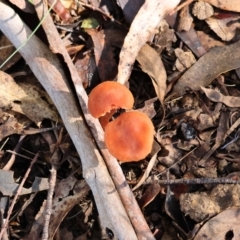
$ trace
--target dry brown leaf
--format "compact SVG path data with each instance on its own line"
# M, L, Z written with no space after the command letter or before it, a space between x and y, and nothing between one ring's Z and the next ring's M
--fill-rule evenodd
M159 54L166 48L167 52L172 51L172 43L177 41L177 39L175 35L175 31L174 30L169 28L169 24L164 20L160 23L158 34L157 32L154 38L154 43L157 48L156 50Z
M50 119L56 121L58 120L58 116L56 111L45 101L40 97L42 97L36 88L36 87L24 82L17 84L10 75L0 71L0 86L1 84L0 93L0 108L5 109L11 110L22 114L26 116L38 125L39 125L44 118Z
M179 33L181 31L189 31L191 27L193 22L193 18L191 14L190 15L189 6L186 6L182 8L179 15L179 20L178 29Z
M16 50L15 48L5 35L4 36L1 32L0 35L0 65L2 65L5 60ZM11 57L11 59L0 69L3 71L7 70L10 67L16 63L21 57L22 56L18 53L15 54L15 55Z
M157 181L152 183L151 183L146 190L141 198L138 203L139 203L140 208L144 208L145 207L151 202L152 202L159 193L161 189L161 187Z
M239 22L240 16L235 16L237 17L226 18L220 19L214 18L210 18L206 20L206 21L211 29L224 41L229 41L235 36L236 32L236 30L240 28L240 24Z
M85 196L86 196L89 191L89 187L85 181L81 180L82 181L76 181L74 187L72 188L68 188L68 195L66 195L60 202L58 197L57 194L54 198L53 203L53 208L54 210L51 216L51 219L49 227L49 233L50 239L53 239L54 235L61 223L64 218L71 209ZM75 179L71 177L70 176L67 180L70 185L72 184L69 181L77 180ZM69 195L69 190L73 190L74 195ZM61 188L61 184L59 187Z
M4 112L0 109L0 141L4 138L12 134L23 134L24 132L24 130L31 122L28 118L23 115L12 111Z
M206 52L206 51L199 41L195 30L191 24L191 28L186 32L184 31L178 32L180 31L176 32L176 34L198 58L199 58L205 54ZM165 17L169 25L173 28L174 28L178 21L177 15L176 13L173 15Z
M0 192L5 196L11 196L15 195L19 186L19 184L15 183L14 180L13 176L13 172L11 171L0 170ZM22 188L20 195L23 195L35 192L46 190L49 188L48 178L43 178L35 177L35 179L33 183L31 188Z
M216 102L220 102L230 107L240 107L240 97L238 97L226 96L222 94L218 91L217 90L209 89L202 87L201 88L209 99L212 101Z
M128 80L131 73L132 67L139 52L144 45L149 39L150 36L156 32L160 22L163 20L167 13L168 13L176 7L181 0L163 1L158 0L154 1L150 0L146 0L138 12L131 25L129 32L125 38L123 46L120 53L120 59L118 69L118 82L125 84Z
M165 97L166 85L166 72L161 59L158 54L153 48L146 44L145 44L139 52L136 59L139 63L142 70L150 76L157 95L161 102L164 98ZM124 36L124 32L120 30L115 30L111 29L109 30L105 30L105 32L106 40L114 46L116 46L120 48L122 44Z
M114 57L111 46L110 46L109 42L105 40L105 36L104 31L100 31L93 29L86 29L87 33L91 36L94 44L94 51L95 59L99 75L102 81L111 80L112 80L116 77L117 73L117 64L114 58Z
M185 92L186 88L190 88L193 90L199 90L202 86L206 86L211 83L214 79L222 73L229 71L236 68L240 67L240 41L228 46L218 47L213 48L197 61L191 68L186 71L176 84L173 89L173 93L177 95L181 95Z
M167 151L167 155L159 155L157 159L158 159L159 163L167 167L171 167L174 164L180 159L181 155L180 151L177 149L175 147L170 138L164 138L161 140L161 144L163 147L163 149Z
M138 183L133 189L133 191L140 187L145 181L148 177L156 161L157 155L158 153L161 149L160 145L154 140L153 145L152 153L151 154L153 155L151 159L148 164L147 168L144 173L144 174Z
M240 12L240 7L239 0L205 0L205 2L207 2L216 7L221 9L229 11Z
M208 196L206 192L196 192L194 193L187 193L180 195L180 199L179 197L180 203L181 211L185 214L189 215L191 219L195 220L197 222L201 222L208 219L209 218L220 212L220 207Z
M235 206L240 206L240 185L238 184L229 184L225 185L223 184L219 184L213 188L210 195L212 200L214 201L220 206L221 210L224 210L231 207Z
M219 214L208 221L207 221L197 234L193 240L212 239L214 235L214 239L240 239L239 220L240 222L240 208L231 208L219 213ZM228 238L226 237L227 233L231 233L231 231L234 237Z
M67 46L66 48L69 55L71 55L75 54L84 48L85 45L78 45L74 46L70 45L72 46Z
M176 68L181 72L182 72L191 67L196 61L196 60L192 52L188 51L185 51L185 52L181 49L180 48L176 48L175 50L175 54L177 58L176 62L175 63Z
M74 64L76 68L81 80L82 80L82 83L85 88L92 84L90 83L93 81L94 81L94 73L97 72L96 65L94 57L87 54L83 54L82 52L78 52L75 58L74 59Z
M137 61L139 62L141 67L143 71L149 75L152 80L153 85L157 95L160 101L163 102L165 96L166 90L166 81L167 77L166 72L164 66L160 57L154 49L149 46L149 45L145 44L142 48L137 57Z
M154 107L154 103L158 100L158 97L156 97L145 101L144 106L144 107L136 109L139 111L144 113L151 119L155 117L156 113L156 111Z
M222 42L215 39L208 34L207 34L202 31L197 31L197 34L199 39L201 43L207 51L212 48L218 46L223 46L226 45Z
M209 128L214 127L217 125L216 121L215 123L213 118L212 115L205 113L201 113L203 114L200 114L198 118L200 123L197 126L197 130L202 131Z

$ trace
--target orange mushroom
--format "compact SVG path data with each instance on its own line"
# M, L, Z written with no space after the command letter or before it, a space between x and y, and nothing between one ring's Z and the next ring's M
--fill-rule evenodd
M125 109L130 109L133 107L134 99L132 93L123 85L117 82L109 81L105 81L94 88L91 92L89 96L88 105L89 111L93 117L98 118L105 115L106 113L110 113L112 109L116 109L116 110L120 108Z
M115 157L122 162L138 161L145 158L151 151L153 142L154 127L151 121L146 114L136 111L132 111L130 112L126 112L122 114L117 118L111 122L106 125L105 132L105 143L110 153Z

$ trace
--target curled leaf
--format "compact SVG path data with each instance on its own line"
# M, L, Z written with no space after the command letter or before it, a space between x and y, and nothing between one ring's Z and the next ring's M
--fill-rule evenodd
M177 6L180 1L179 0L165 1L155 0L157 1L147 0L142 6L139 11L132 23L129 31L124 41L122 49L120 53L120 59L118 69L118 82L123 84L128 81L134 62L139 52L144 45L148 40L151 35L155 33L158 27L161 20L163 20L167 13L172 10Z
M161 187L157 182L153 182L147 189L140 200L139 203L140 208L144 208L145 207L151 202L152 202L159 193L161 189Z
M226 96L222 94L218 91L211 89L209 89L202 87L201 88L209 99L214 102L219 102L223 103L228 106L231 107L240 107L240 97Z

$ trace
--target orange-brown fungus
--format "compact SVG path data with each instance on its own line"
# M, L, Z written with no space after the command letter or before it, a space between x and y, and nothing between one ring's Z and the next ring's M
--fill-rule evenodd
M94 88L91 92L89 96L88 105L89 111L93 117L98 118L105 115L105 114L109 112L113 109L120 109L118 108L127 109L131 109L133 105L134 101L133 95L132 94L128 89L128 88L121 84L116 82L110 81L105 81Z
M136 111L126 112L122 114L117 118L111 122L106 125L105 132L105 143L110 153L120 161L125 162L138 161L145 158L151 151L153 142L154 131L154 127L151 121L146 114Z

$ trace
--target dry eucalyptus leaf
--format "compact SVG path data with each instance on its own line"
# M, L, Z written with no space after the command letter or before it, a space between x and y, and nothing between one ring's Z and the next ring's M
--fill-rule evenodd
M192 10L193 15L197 17L200 20L204 20L212 16L214 12L213 7L208 3L203 1L199 1L195 3Z
M11 196L15 195L18 189L19 185L20 184L15 183L13 177L13 172L11 171L0 170L0 192L5 196ZM35 192L46 190L49 188L49 182L48 184L49 179L47 178L43 178L35 177L35 179L33 183L31 188L22 188L20 195L23 195Z
M166 15L168 13L172 10L179 4L180 0L165 1L159 0L154 1L150 0L146 0L138 12L131 25L129 32L125 38L123 46L120 53L120 59L118 69L118 82L125 84L128 80L131 73L132 67L139 52L144 45L149 39L150 36L156 32L159 25Z
M95 59L98 71L98 73L102 81L110 80L115 78L117 74L117 64L115 60L113 52L109 42L107 40L106 42L106 37L104 33L104 31L98 31L94 29L86 29L87 32L91 37L94 44L94 51Z
M222 73L235 69L240 67L240 41L235 43L228 46L216 47L212 49L203 56L189 69L182 76L175 85L173 89L173 93L180 97L185 92L186 88L190 88L193 90L199 90L202 86L206 86L211 83L214 79Z
M222 42L215 39L208 34L207 34L202 31L197 31L197 34L199 39L201 43L207 51L212 48L218 46L223 46L226 45Z
M226 96L222 94L218 91L217 90L209 89L202 87L201 88L204 92L206 95L211 101L224 103L226 105L230 107L240 107L240 97L238 97Z
M240 222L240 208L231 208L219 213L219 214L208 221L207 221L197 234L194 239L195 240L200 240L204 239L209 240L213 239L213 235L215 240L216 239L237 239L235 240L240 239L239 220ZM231 235L235 237L228 238L226 237L229 235Z
M224 41L229 41L235 36L236 32L236 30L240 28L240 21L239 23L240 16L236 16L238 17L224 18L223 19L211 18L207 19L206 21L211 29Z
M240 12L240 7L239 0L205 0L205 2L207 2L216 7L221 9L229 11Z
M152 202L159 193L161 189L161 187L157 181L152 183L148 186L148 187L139 201L140 202L138 202L141 209L145 207L151 202Z
M17 84L10 75L0 71L0 86L1 84L0 93L0 108L5 109L11 110L22 114L26 116L38 125L39 125L44 118L49 119L56 121L58 120L58 116L56 111L45 101L41 97L43 96L39 92L37 88L33 85L24 82Z
M149 46L149 45L145 44L142 48L137 57L137 60L140 64L142 70L149 75L152 80L153 85L157 95L160 101L163 102L164 96L165 98L166 88L166 81L167 77L166 72L164 66L160 57L154 49Z
M181 72L182 72L191 67L196 61L196 60L192 52L188 51L185 51L185 52L181 49L180 48L176 48L175 50L175 54L177 58L175 65L177 69Z

